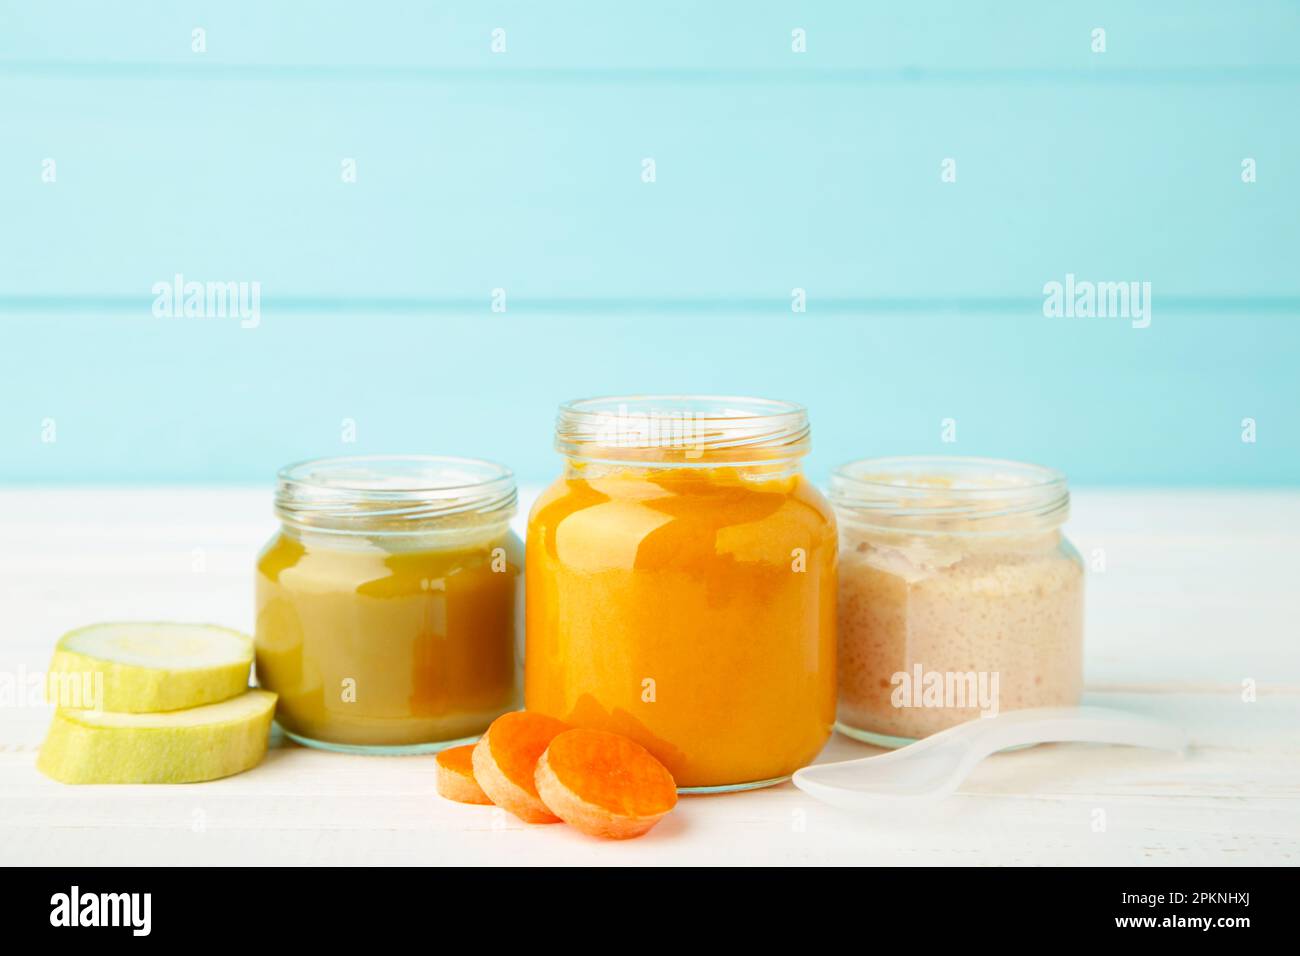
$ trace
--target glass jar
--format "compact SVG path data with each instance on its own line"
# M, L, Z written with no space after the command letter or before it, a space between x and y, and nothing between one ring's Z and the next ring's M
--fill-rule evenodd
M256 576L256 672L260 685L279 694L276 720L289 737L307 745L339 751L394 754L432 751L477 737L497 715L518 707L522 546L508 526L517 502L513 474L504 466L473 459L425 456L375 456L315 460L292 465L279 471L275 507L283 525L258 557Z
M806 411L798 405L758 399L696 396L649 396L582 400L560 407L555 446L565 457L564 474L541 495L532 509L527 538L527 623L525 695L527 707L579 726L613 731L635 739L660 758L684 791L739 789L777 783L816 756L830 735L834 718L836 533L831 507L800 471L810 441Z
M861 460L841 467L832 475L831 494L840 527L838 729L853 737L882 746L898 746L971 719L1009 709L1078 704L1082 690L1084 586L1080 556L1059 530L1070 510L1066 476L1050 469L1016 462L973 458L918 457Z

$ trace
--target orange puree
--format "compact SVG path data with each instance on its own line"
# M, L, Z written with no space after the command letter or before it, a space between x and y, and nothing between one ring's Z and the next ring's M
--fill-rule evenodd
M443 545L399 546L380 537L279 533L264 550L257 565L256 665L259 682L279 693L277 720L291 734L333 744L398 747L456 740L481 733L496 716L517 706L515 606L520 573L519 541L501 526L465 533Z
M669 467L574 467L540 496L531 513L526 552L527 598L526 706L574 725L622 734L639 742L666 766L681 788L734 786L782 778L812 760L828 739L835 716L836 534L831 509L816 489L796 471L769 466Z

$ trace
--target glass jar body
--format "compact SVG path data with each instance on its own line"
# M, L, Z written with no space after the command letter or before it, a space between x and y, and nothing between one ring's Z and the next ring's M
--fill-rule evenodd
M1078 705L1083 687L1084 582L1082 562L1072 544L1055 528L1002 534L914 533L862 525L860 511L838 507L841 535L839 590L839 701L837 727L844 733L877 745L897 746L975 718L1007 709Z
M294 740L328 749L390 753L432 751L479 735L496 716L518 707L522 545L503 520L417 534L332 534L284 526L259 555L256 576L256 667L259 684L278 693L277 722Z
M676 467L622 464L595 465L570 459L567 473L544 492L531 510L527 542L526 707L578 725L626 734L657 755L685 790L731 789L772 783L811 761L828 739L834 720L836 533L831 507L794 465Z

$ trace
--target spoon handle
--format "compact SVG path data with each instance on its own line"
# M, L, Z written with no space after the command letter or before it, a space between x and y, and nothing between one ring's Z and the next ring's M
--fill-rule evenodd
M825 802L856 809L872 799L938 800L954 792L978 763L991 754L1013 747L1055 742L1091 742L1145 747L1182 752L1188 744L1185 732L1177 726L1153 718L1095 706L1040 708L1004 712L993 718L977 718L885 754L836 763L815 765L796 771L793 784Z
M937 743L960 739L983 757L1010 747L1055 742L1091 742L1135 746L1182 752L1187 747L1187 736L1181 728L1160 720L1103 707L1081 706L1070 708L1038 708L1005 712L994 718L978 718L929 738Z

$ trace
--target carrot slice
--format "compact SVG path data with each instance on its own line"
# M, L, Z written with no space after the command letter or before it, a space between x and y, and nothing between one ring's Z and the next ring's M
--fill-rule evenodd
M538 760L554 737L569 729L568 725L554 718L539 714L521 711L504 714L495 720L474 748L472 758L474 778L492 802L530 823L558 823L561 819L549 811L539 796L535 782L535 773Z
M473 745L464 745L440 751L436 756L437 773L436 782L437 792L446 799L469 804L490 805L492 802L478 784L473 774L472 761Z
M668 770L646 749L629 738L603 731L578 729L556 735L539 759L536 774L537 790L546 807L567 823L586 834L614 839L626 839L643 835L677 804L676 783Z

